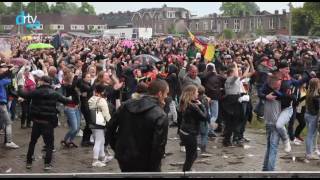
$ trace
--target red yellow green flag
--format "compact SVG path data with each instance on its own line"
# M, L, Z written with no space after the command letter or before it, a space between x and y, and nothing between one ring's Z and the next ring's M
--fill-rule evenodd
M207 44L201 41L188 30L189 35L192 40L197 48L199 49L202 55L204 55L204 59L208 62L212 61L214 56L215 50L215 46L211 44Z

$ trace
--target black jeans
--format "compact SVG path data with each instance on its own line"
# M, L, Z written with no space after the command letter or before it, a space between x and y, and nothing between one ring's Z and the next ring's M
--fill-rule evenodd
M85 123L85 129L84 127L83 134L82 143L86 143L90 142L90 137L92 133L92 132L89 126L91 122L90 111L88 106L84 105L82 105L81 108L81 113L83 114L85 121L86 125Z
M306 123L304 117L305 111L305 107L306 106L302 107L301 113L297 113L296 116L297 121L298 119L299 124L296 128L295 133L295 137L300 137L301 132L302 132L306 125Z
M195 135L185 135L180 132L180 136L181 140L185 146L186 152L186 158L183 167L183 172L188 171L190 171L193 164L197 157L197 136Z
M25 125L25 124L27 120L27 126L30 126L31 125L31 121L29 113L30 111L30 100L24 100L21 104L22 109L21 124L21 125Z
M54 142L54 129L52 125L50 124L41 124L36 122L33 124L31 136L31 142L30 140L27 156L27 163L32 163L32 157L34 154L34 152L35 146L39 137L42 136L46 147L46 156L44 160L45 162L45 164L50 164L52 160L52 153Z
M228 113L224 113L224 119L225 125L224 134L224 138L223 143L226 144L230 144L231 142L231 138L233 135L233 141L236 141L240 139L240 132L241 124L243 120L243 118L242 118L237 115L233 115Z

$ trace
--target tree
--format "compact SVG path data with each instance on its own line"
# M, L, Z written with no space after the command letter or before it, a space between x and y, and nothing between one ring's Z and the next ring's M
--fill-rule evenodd
M57 2L55 6L53 5L51 5L51 13L63 14L70 15L74 15L78 14L78 10L79 8L77 4L70 2Z
M294 35L298 35L307 36L310 30L312 23L312 18L308 12L304 12L306 11L302 8L295 8L293 9L292 10L292 32ZM302 27L304 28L301 28Z
M315 36L320 35L320 13L319 9L320 7L320 3L314 2L305 2L303 6L303 8L293 8L292 13L292 25L293 33L297 34Z
M95 8L93 6L86 2L82 2L81 5L81 6L78 11L79 14L84 15L96 15Z
M223 32L223 37L226 39L233 39L235 37L235 33L230 29L224 29Z
M33 14L36 12L36 14L41 14L48 13L49 11L49 7L47 3L45 2L32 2L28 3L28 4L26 8L28 13Z
M7 7L4 2L0 2L0 15L6 15L7 11Z
M228 16L239 16L243 13L248 13L251 15L255 14L256 12L260 10L260 9L256 3L254 2L222 2L222 4L219 10L223 12L223 15Z
M20 11L25 9L25 8L22 2L12 2L12 3L9 9L8 14L11 15L18 15Z

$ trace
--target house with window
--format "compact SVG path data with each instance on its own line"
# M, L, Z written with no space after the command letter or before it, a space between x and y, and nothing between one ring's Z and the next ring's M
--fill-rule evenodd
M46 32L54 32L58 31L67 32L83 32L87 33L100 31L103 32L108 27L106 23L99 16L91 15L72 15L52 14L40 14L36 17L41 23L39 28L32 30L35 32L41 33ZM3 26L3 31L6 32L17 33L18 31L23 32L27 31L26 27L19 27L14 23L16 23L15 16L0 16L0 22Z

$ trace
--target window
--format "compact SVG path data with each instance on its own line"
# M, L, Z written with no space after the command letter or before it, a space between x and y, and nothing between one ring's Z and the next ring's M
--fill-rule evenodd
M196 26L196 31L200 30L199 29L199 23L197 21Z
M208 24L208 22L203 22L203 24L204 30L208 30L209 29Z
M224 20L224 29L227 29L228 27L228 20Z
M254 23L254 19L250 19L249 24L249 30L251 31L255 28Z
M50 29L55 30L64 30L64 25L62 24L51 24L50 27Z
M240 20L238 19L234 19L234 30L239 31L240 29Z
M278 28L281 29L281 21L279 16L278 19Z
M84 27L86 26L82 25L71 25L71 30L84 30ZM89 29L89 26L88 27Z
M3 26L4 30L10 30L15 26L13 25L5 25Z
M211 20L211 30L213 30L213 20Z
M272 17L270 20L269 18L269 29L274 29L274 21Z
M175 18L175 11L168 11L167 14L167 18Z
M256 21L256 27L257 29L262 28L262 19L261 18L257 18Z

